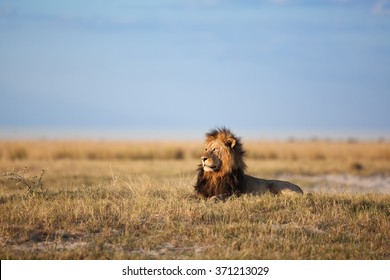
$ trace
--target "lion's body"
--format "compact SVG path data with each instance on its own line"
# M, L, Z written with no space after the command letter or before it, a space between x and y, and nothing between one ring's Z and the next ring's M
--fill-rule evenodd
M241 140L228 130L224 128L211 131L206 136L205 150L201 158L202 162L198 169L198 175L197 182L195 186L195 191L197 195L206 198L217 197L224 198L234 195L248 194L259 195L269 192L276 194L301 194L304 192L296 185L285 181L275 180L269 180L256 178L245 174L246 165L243 158L245 153L242 147Z
M244 187L243 193L251 194L256 195L260 195L265 193L270 192L274 194L286 194L303 193L300 187L296 185L286 181L276 180L271 180L256 178L245 174Z

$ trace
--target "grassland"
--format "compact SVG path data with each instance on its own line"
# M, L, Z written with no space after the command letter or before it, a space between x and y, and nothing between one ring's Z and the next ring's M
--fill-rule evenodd
M192 199L191 194L195 176L195 171L202 148L199 142L124 142L82 141L1 141L0 146L0 171L4 174L11 172L23 175L27 182L35 176L39 177L42 169L46 169L43 179L43 188L28 192L26 187L4 175L0 181L0 259L390 259L390 195L381 193L356 193L342 185L333 185L339 192L327 192L328 185L319 186L304 178L326 174L348 175L366 179L375 176L390 177L390 144L386 142L333 142L329 141L291 142L249 142L244 144L248 152L248 173L260 177L295 178L307 194L297 197L282 197L267 195L261 197L243 196L221 203ZM28 171L22 171L27 165Z

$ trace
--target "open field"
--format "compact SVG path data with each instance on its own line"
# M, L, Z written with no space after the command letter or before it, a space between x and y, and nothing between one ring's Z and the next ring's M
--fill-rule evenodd
M267 195L260 197L244 196L221 203L192 199L191 194L202 144L197 142L160 142L48 141L0 141L0 171L4 174L12 172L24 175L27 181L41 174L41 169L47 170L43 177L43 189L33 188L29 193L26 187L4 176L0 182L0 259L390 259L390 142L327 142L323 141L301 142L248 142L243 145L248 151L248 173L259 177L285 179L298 183L307 194L297 197L278 197Z

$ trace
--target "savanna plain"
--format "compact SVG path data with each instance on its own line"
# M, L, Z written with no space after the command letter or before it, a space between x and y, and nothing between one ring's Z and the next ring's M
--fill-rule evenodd
M244 195L220 202L200 200L192 196L196 175L196 170L203 147L201 142L188 142L64 141L0 141L0 259L390 259L390 143L383 140L365 142L352 139L348 141L298 141L270 142L244 141L248 174L263 178L274 178L291 181L301 186L305 193L303 196L277 196L269 194L262 196Z

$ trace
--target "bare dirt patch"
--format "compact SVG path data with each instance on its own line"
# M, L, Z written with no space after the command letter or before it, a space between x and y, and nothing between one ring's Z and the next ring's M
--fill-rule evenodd
M337 193L343 192L358 193L375 193L390 194L390 176L386 175L378 175L362 176L350 174L324 174L322 175L301 175L281 176L281 178L293 181L300 181L305 189L307 191L314 192Z

